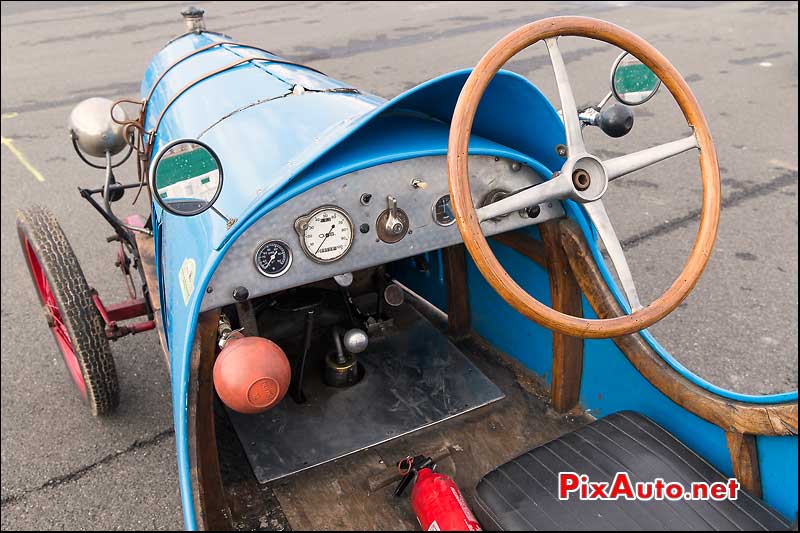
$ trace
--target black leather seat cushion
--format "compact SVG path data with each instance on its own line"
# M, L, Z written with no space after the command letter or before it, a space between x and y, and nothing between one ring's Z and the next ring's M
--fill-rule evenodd
M580 429L532 450L490 472L478 483L476 512L485 529L504 530L770 530L789 529L790 525L782 516L761 501L740 490L737 501L630 501L623 499L615 501L580 501L574 493L568 502L558 500L557 477L559 472L570 471L588 475L592 481L611 481L618 471L628 471L633 483L661 478L667 482L677 481L688 487L694 481L716 482L728 479L662 428L644 416L631 412L619 412L596 421Z

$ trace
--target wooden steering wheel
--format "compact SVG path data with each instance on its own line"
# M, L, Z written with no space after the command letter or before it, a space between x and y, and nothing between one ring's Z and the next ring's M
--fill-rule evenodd
M450 193L457 223L467 249L483 276L502 298L523 315L556 332L584 338L609 338L637 332L654 324L675 309L694 287L707 264L716 236L720 217L721 191L717 158L706 120L695 97L680 74L661 53L640 37L620 27L604 21L582 17L555 17L533 22L510 33L491 48L481 59L465 83L456 105L450 129L447 161ZM473 204L469 182L468 145L475 114L485 90L497 72L511 57L540 40L545 40L554 71L561 103L568 153L563 167L551 179L476 210ZM609 319L584 319L559 312L538 301L521 288L500 265L481 230L480 222L544 202L570 199L581 204L604 243L632 310L631 314ZM557 41L558 36L581 36L613 44L637 58L656 74L674 97L694 133L689 137L605 161L587 152L571 87ZM621 246L601 200L610 182L627 174L692 149L698 149L703 189L701 220L695 243L680 275L660 297L645 307L641 305Z

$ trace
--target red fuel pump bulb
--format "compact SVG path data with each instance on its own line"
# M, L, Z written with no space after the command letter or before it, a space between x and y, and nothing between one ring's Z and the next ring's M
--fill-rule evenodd
M430 458L419 456L401 461L399 468L404 477L394 493L398 497L415 476L416 481L411 493L411 499L412 507L421 526L424 531L481 531L481 528L454 481L448 476L434 471L436 465Z

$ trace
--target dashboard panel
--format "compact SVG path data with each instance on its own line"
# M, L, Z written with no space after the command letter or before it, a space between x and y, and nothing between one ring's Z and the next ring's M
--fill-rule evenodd
M449 204L446 156L430 156L384 164L344 175L308 190L267 213L233 243L211 279L209 286L212 290L204 295L202 311L235 302L233 290L243 287L250 298L267 294L394 261L463 242ZM530 168L517 162L491 156L470 156L470 182L475 206L497 200L509 193L540 183L543 178ZM493 235L564 216L560 202L539 205L538 213L517 212L481 223L486 236Z

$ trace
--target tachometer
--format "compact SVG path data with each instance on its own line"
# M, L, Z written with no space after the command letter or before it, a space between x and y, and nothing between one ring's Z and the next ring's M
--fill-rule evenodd
M349 250L353 242L353 224L348 214L341 208L334 206L323 206L302 217L298 218L295 223L295 229L298 233L303 250L313 261L320 263L326 263L335 261L343 257Z
M259 272L268 277L277 277L285 273L291 265L292 261L292 255L291 250L285 242L278 240L270 240L260 245L255 254L255 265Z

